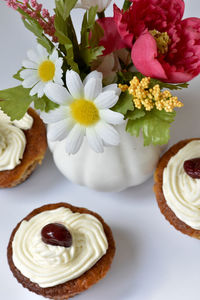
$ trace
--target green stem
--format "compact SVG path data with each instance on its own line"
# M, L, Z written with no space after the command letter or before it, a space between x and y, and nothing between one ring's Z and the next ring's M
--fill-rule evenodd
M102 12L98 12L97 14L99 19L104 18L105 18L105 12L103 10Z
M131 4L130 0L125 0L124 2L123 9L124 11L128 10Z

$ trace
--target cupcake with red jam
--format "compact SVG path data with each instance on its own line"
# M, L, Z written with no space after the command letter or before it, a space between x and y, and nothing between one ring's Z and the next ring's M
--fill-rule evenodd
M30 108L23 118L20 120L16 120L12 122L8 116L0 110L0 188L13 187L21 183L27 179L31 174L34 170L38 164L41 164L45 154L47 146L46 133L46 129L44 124L40 118L34 110Z
M97 214L84 208L80 208L72 206L66 203L57 203L43 206L33 211L17 225L12 234L9 242L7 255L10 268L16 278L23 286L31 291L50 299L67 299L84 291L104 277L110 268L115 252L115 245L111 230L101 217Z
M195 138L193 139L183 140L170 148L161 158L158 164L155 174L155 182L154 189L159 207L166 219L178 230L187 235L200 239L200 138Z

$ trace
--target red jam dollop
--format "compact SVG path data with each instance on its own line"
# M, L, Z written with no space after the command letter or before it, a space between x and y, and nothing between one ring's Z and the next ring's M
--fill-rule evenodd
M195 179L200 179L200 156L199 158L189 159L191 160L186 160L184 163L184 169L187 174L191 177Z
M41 232L42 240L44 243L56 246L60 246L68 248L69 247L71 247L72 243L72 238L71 234L65 226L59 223L51 223L45 226L44 226Z

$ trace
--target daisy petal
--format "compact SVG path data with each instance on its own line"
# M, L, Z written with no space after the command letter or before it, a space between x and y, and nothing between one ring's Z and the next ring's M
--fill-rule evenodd
M45 83L41 82L38 83L40 83L39 88L37 94L39 98L43 97L44 95L44 93Z
M115 93L114 91L105 91L107 92L102 92L94 101L95 105L100 109L104 109L113 107L117 102L118 101L118 97Z
M29 77L22 82L22 86L25 88L30 88L34 86L34 85L38 83L39 79L38 80L37 76L33 76Z
M93 127L89 127L87 128L86 129L86 135L88 142L90 146L95 152L100 153L104 152L104 149L102 140L99 135L98 135Z
M103 80L103 76L101 72L96 71L92 71L92 72L88 74L85 78L83 82L84 86L85 86L88 81L92 78L101 80L102 81Z
M73 154L77 153L80 148L82 144L85 133L85 129L78 124L76 124L72 129L69 134L66 140L66 143L65 148L67 153L69 154Z
M49 113L42 112L40 116L42 118L43 122L48 124L51 123L55 123L62 120L67 118L69 115L69 108L65 106L61 106L57 108L48 112Z
M66 118L68 119L61 120L57 122L50 126L49 125L48 135L48 139L51 141L60 141L66 138L72 128L74 124L71 118Z
M52 53L49 57L50 60L54 62L56 62L56 61L58 58L58 53L55 47Z
M76 99L79 99L83 97L83 84L79 75L75 71L71 70L69 72L69 69L66 73L66 81L67 87L72 96Z
M117 87L119 86L116 84L109 84L111 85L107 85L107 86L103 88L103 92L106 91L111 91L109 90L114 91L115 91L116 95L120 96L121 92L121 89Z
M61 78L62 78L62 72L56 72L54 77L53 82L55 82L55 83L60 85L63 86L63 82Z
M109 109L105 109L107 110L100 110L100 115L101 119L102 119L108 123L116 125L119 124L123 124L124 122L124 117L121 113L115 112Z
M102 121L99 121L95 127L95 129L97 133L103 140L106 143L110 145L114 145L115 146L119 144L120 140L119 133L110 125Z
M38 65L42 60L38 53L31 49L31 51L30 49L27 53L27 55L30 60Z
M47 97L54 102L61 105L67 104L69 103L74 100L73 99L72 96L68 93L67 89L62 86L58 84L52 83L48 83L46 86L44 91Z
M59 77L61 80L63 72L61 68L57 68L55 71L55 77L59 78L57 77Z
M63 59L62 58L58 58L57 60L56 58L55 65L57 69L60 69L61 68L63 63Z
M26 68L37 69L38 67L38 65L34 62L27 60L23 60L22 62L22 66Z
M39 44L37 46L37 51L42 60L47 60L48 59L48 55L49 55L46 49Z
M27 79L27 77L32 76L30 77L34 76L32 75L37 76L37 70L27 69L25 69L20 72L20 77L23 79Z
M39 95L44 94L43 89L44 91L44 84L43 82L39 82L31 89L30 94L30 96L32 96L36 94L38 94L38 96L38 97L42 97L40 96Z
M84 88L84 98L87 100L91 100L91 101L95 99L102 91L102 80L93 78L92 78L88 80Z
M62 86L63 84L63 82L61 78L57 76L55 76L54 81L55 83Z

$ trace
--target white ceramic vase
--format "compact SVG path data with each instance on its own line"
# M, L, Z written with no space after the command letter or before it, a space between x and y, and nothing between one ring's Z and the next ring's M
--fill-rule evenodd
M129 187L136 186L144 182L151 177L158 161L163 148L160 146L154 146L152 145L144 147L143 142L143 137L141 136L137 138L132 136L125 131L125 125L121 125L117 127L120 134L120 145L116 147L106 147L104 153L99 154L94 152L89 146L86 139L85 140L78 153L74 155L68 155L65 151L65 140L58 142L52 142L48 141L51 152L52 151L54 160L57 167L66 178L76 184L83 185L96 190L108 192L114 192L123 190Z

